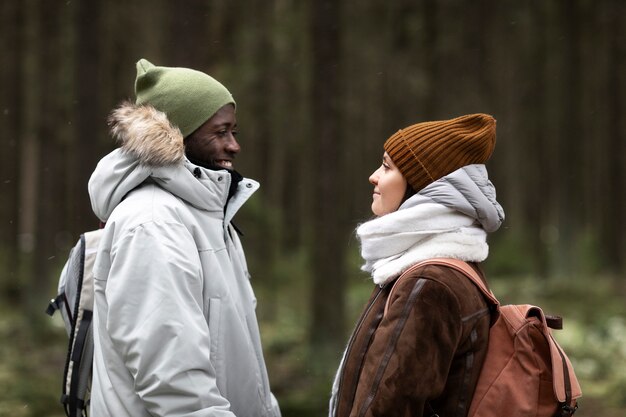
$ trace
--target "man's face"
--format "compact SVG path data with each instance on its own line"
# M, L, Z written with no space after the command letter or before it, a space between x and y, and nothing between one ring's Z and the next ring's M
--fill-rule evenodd
M219 109L213 116L185 139L185 152L188 158L196 160L205 164L223 168L230 170L234 169L233 165L233 161L241 149L236 139L237 131L237 125L235 113L235 107L231 104L227 104Z

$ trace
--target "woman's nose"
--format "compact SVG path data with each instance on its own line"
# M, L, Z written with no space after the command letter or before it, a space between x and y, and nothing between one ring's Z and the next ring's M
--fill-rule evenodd
M369 182L373 185L376 186L378 182L378 174L377 176L378 170L376 170L371 174L369 178Z

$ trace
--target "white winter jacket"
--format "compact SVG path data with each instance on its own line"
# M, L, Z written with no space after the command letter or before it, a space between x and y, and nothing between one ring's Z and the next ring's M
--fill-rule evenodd
M213 171L195 166L184 158L181 133L169 124L164 114L149 107L127 104L113 114L113 132L121 141L123 146L101 159L89 182L89 190L94 212L106 225L95 263L94 366L90 415L94 417L189 416L280 416L277 403L270 391L255 312L255 300L241 244L230 223L234 214L259 186L255 181L243 179L224 212L231 176L225 171Z

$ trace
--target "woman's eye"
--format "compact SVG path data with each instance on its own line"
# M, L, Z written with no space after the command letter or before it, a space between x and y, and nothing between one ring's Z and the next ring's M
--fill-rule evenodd
M232 135L236 137L239 133L238 131L233 130L232 133Z

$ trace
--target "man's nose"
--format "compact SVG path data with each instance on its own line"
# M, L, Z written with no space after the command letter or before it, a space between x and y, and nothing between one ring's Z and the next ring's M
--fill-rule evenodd
M226 144L226 150L229 152L236 154L240 152L241 148L234 135L230 135L230 137Z

